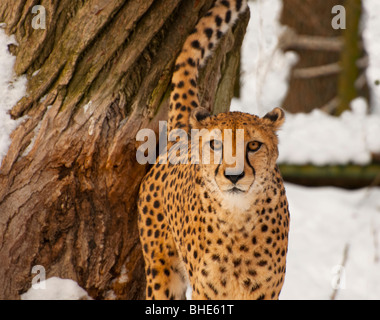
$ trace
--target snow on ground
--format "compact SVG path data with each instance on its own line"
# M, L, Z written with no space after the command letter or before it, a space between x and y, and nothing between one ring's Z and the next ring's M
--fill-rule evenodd
M79 286L76 282L70 279L62 279L57 277L53 277L43 281L37 283L33 286L25 293L21 295L21 300L91 300L86 291Z
M287 261L287 272L284 287L280 299L329 299L339 284L340 278L340 286L336 295L336 299L380 299L380 188L365 189L354 191L343 190L336 188L305 188L287 183L286 188L290 206L289 210L291 215L289 245ZM347 246L347 257L343 267L344 252Z
M7 152L10 144L10 134L16 127L19 124L20 120L16 121L12 120L7 112L26 94L26 85L27 81L25 76L15 78L13 68L15 61L15 57L10 54L8 50L8 45L17 43L13 37L8 37L0 26L0 164L1 166L2 159Z

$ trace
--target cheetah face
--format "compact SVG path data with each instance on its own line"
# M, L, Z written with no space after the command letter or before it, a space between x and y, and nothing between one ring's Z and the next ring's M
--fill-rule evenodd
M204 108L198 108L193 113L190 119L191 128L201 130L202 133L199 140L200 152L204 157L200 163L204 177L208 183L209 188L213 189L219 193L221 197L234 198L243 200L244 197L251 195L255 186L269 178L275 169L278 152L278 141L276 133L284 121L284 112L278 107L262 118L249 114L237 112L222 113L211 117Z

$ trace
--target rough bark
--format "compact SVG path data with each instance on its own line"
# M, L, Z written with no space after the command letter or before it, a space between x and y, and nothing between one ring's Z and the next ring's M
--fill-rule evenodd
M213 0L133 0L47 1L23 0L3 0L0 4L0 22L7 22L6 32L15 34L19 45L10 49L17 56L15 70L18 75L28 74L28 94L11 111L11 116L23 121L12 134L12 144L0 167L0 299L16 299L31 286L31 268L36 265L44 266L48 278L54 276L73 279L95 299L144 299L145 282L142 254L138 238L135 202L140 182L148 168L136 162L136 134L140 128L151 128L158 132L158 120L166 120L173 64L182 44L200 16L212 5ZM248 13L239 22L235 30L224 39L200 76L201 103L213 106L218 92L217 112L228 110L234 87L239 50L248 18ZM31 8L37 4L43 5L47 11L46 30L34 30L31 25L32 17Z

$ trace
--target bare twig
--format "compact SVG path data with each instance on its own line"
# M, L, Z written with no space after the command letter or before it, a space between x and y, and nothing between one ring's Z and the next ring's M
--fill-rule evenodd
M319 109L331 115L332 114L334 113L338 106L340 101L338 97L335 97L332 99Z
M377 228L376 228L374 223L372 223L372 232L374 243L374 261L375 263L379 263L380 262L380 258L379 254L380 250L378 239L378 232Z
M331 51L338 52L342 50L343 46L343 42L341 37L323 37L319 36L299 35L292 29L288 27L282 34L279 41L279 45L282 50L301 50L299 49L308 50L316 50Z
M349 249L349 245L347 242L344 248L342 261L341 266L344 269L347 262ZM340 288L340 286L337 286L333 291L330 297L331 300L335 300ZM343 279L339 279L341 284L341 280Z
M337 74L341 72L341 68L339 64L340 63L333 63L331 64L323 65L315 67L301 68L295 69L293 72L293 76L294 78L303 79L307 79L319 77L323 76L327 76L333 74Z
M341 72L342 70L340 63L336 62L337 63L333 63L314 67L300 68L294 70L293 73L293 77L295 78L306 79L324 76L327 76L333 74L337 74ZM367 67L369 62L369 60L368 56L361 57L363 58L358 59L356 63L357 67L362 69ZM358 83L359 86L362 83Z

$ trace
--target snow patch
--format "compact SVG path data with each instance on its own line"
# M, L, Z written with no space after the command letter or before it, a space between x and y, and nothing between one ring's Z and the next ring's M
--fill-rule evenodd
M129 275L128 277L129 272L125 265L123 265L121 271L120 276L118 278L118 282L121 284L127 283L129 280ZM127 262L129 259L128 257L128 259Z
M39 289L35 289L32 287L25 293L21 295L21 300L92 300L92 299L83 288L82 288L74 281L70 279L62 279L57 277L53 277L39 283Z
M289 237L289 244L285 282L280 299L330 299L337 284L337 270L341 268L341 287L337 290L336 299L380 299L380 279L379 275L380 265L380 188L365 189L354 191L349 191L336 188L306 188L286 183L286 189L291 219ZM346 262L342 266L344 253L347 246L347 255Z
M92 105L92 101L89 101L86 105L85 104L83 108L85 113L87 113L90 108L91 111Z
M26 94L26 89L27 81L26 76L23 76L16 78L13 69L16 58L9 53L8 48L8 44L17 44L14 36L7 36L2 28L0 26L0 75L1 73L0 82L0 166L4 156L6 155L11 142L10 135L21 121L22 120L12 120L8 113L11 108Z
M40 69L36 70L32 75L32 77L34 77L38 75L40 71Z
M263 115L269 111L276 107L280 107L282 101L286 94L288 87L288 78L292 65L296 63L298 58L296 54L292 52L283 53L277 46L279 36L286 28L279 23L279 18L282 8L282 1L257 1L249 3L251 16L242 48L242 71L241 80L242 86L241 99L233 99L231 105L230 111L241 111L259 115Z
M346 111L339 117L335 117L327 114L319 110L314 110L309 114L300 113L298 114L287 114L283 128L279 132L279 162L298 165L308 164L312 164L320 166L329 165L343 165L351 163L361 165L365 165L370 163L372 158L371 154L380 153L380 115L373 114L371 115L366 115L367 105L363 98L358 98L352 102L351 111Z

